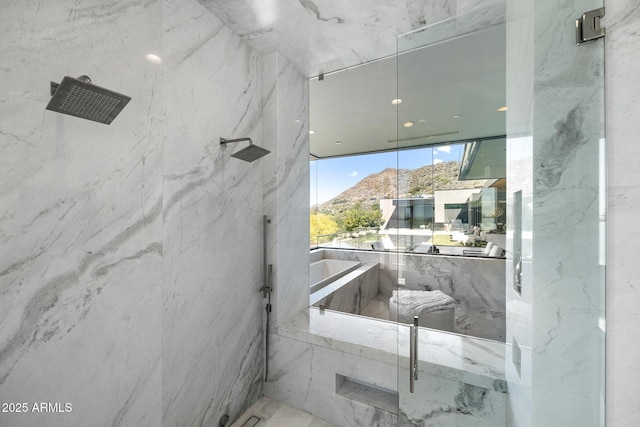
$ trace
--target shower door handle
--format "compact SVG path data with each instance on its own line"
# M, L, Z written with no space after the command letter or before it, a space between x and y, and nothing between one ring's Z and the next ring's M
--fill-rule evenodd
M409 371L410 375L410 393L415 393L415 383L418 379L418 316L414 316L413 323L410 327L410 367Z

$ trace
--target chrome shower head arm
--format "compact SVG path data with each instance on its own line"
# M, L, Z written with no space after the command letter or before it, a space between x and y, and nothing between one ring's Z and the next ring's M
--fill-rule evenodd
M235 153L231 154L231 156L248 162L252 162L269 153L270 151L258 146L253 144L252 139L247 137L243 138L231 139L227 139L220 137L220 145L225 145L228 143L246 141L250 142L248 146Z
M254 144L253 143L251 138L243 138L231 139L227 139L220 137L220 144L223 145L227 144L228 143L240 142L245 141L249 141L250 144Z

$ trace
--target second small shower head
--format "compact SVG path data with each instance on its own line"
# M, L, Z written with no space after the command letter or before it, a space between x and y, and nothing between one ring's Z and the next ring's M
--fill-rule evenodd
M231 156L248 162L252 162L270 153L270 151L256 145L255 146L250 138L227 139L220 137L220 145L225 145L229 143L245 141L249 141L249 145L237 152L232 154Z

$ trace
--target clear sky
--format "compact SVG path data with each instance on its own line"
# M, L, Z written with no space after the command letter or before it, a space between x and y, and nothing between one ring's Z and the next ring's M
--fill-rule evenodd
M412 150L404 150L373 154L310 161L310 181L311 186L310 205L320 204L332 199L343 191L351 187L372 173L377 173L387 168L414 169L427 165L454 160L459 161L462 155L464 144L443 145Z

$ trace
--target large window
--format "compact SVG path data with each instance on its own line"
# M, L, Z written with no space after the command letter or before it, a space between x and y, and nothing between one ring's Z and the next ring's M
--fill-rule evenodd
M310 306L404 323L414 320L413 314L401 318L397 311L398 303L425 308L423 297L443 294L452 298L443 324L430 323L427 327L501 341L505 341L506 237L505 231L506 187L505 88L504 26L496 26L487 30L422 47L413 45L393 58L376 61L354 68L324 75L310 81L310 154L312 158L311 243L310 260Z
M504 240L504 224L506 216L506 181L504 177L504 138L436 145L382 153L356 155L311 161L311 247L329 247L394 250L412 252L426 252L435 246L439 252L453 255L468 254L474 249L484 248L489 240L501 245Z

